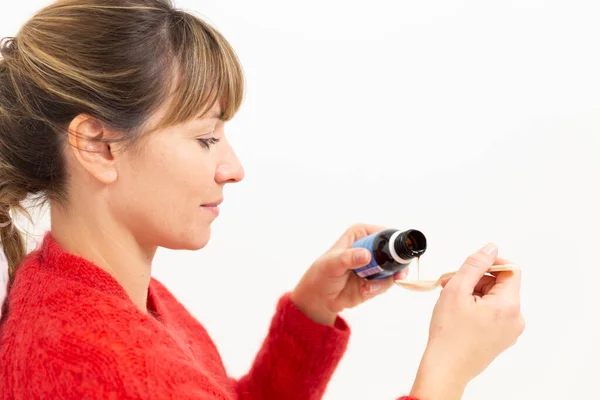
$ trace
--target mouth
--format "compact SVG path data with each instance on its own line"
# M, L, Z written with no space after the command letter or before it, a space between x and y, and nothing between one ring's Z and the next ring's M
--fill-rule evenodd
M214 202L201 205L202 208L212 213L215 217L219 215L219 208L218 206L223 202L222 198Z
M214 202L205 204L202 204L202 207L217 207L223 202L223 198L220 199Z

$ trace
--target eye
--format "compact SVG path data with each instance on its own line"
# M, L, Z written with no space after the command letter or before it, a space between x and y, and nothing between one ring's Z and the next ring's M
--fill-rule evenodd
M209 138L199 138L197 139L200 144L207 149L209 149L212 145L217 144L220 140L220 139L213 137Z

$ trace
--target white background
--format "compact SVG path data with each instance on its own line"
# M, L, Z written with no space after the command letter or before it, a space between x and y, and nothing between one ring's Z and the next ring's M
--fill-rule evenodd
M465 400L600 398L597 381L600 364L597 285L600 275L597 253L600 197L597 193L600 113L600 3L592 1L462 1L458 0L386 1L179 1L176 5L194 11L216 26L234 46L244 65L249 90L241 112L228 126L229 135L246 167L247 180L226 190L226 198L209 247L199 252L158 251L154 272L207 327L221 351L228 370L234 376L241 376L248 368L268 328L277 299L286 291L292 289L308 266L354 222L368 222L402 229L415 228L426 233L430 246L422 261L421 275L433 277L458 267L467 255L489 241L498 243L501 254L524 268L522 299L527 328L519 343L504 354L467 388ZM438 293L415 293L396 288L379 298L343 314L353 331L348 350L330 384L324 399L390 399L409 392L426 340L429 318ZM30 14L49 2L28 0L5 5L0 16L1 36L13 35ZM47 229L47 220L42 219L37 230Z

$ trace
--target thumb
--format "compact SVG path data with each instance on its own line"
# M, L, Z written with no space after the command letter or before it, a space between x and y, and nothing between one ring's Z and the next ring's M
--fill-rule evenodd
M371 260L371 255L369 251L361 248L349 248L351 249L337 250L333 250L327 253L318 260L319 264L327 276L336 277L342 276L346 274L348 270L358 269L368 264Z
M498 254L498 249L496 245L492 243L485 246L477 252L468 257L454 276L448 283L447 287L452 287L461 291L467 292L471 294L473 290L480 280L494 263Z

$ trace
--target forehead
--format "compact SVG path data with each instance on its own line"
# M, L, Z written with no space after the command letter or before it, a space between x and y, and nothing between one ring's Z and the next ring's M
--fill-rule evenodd
M194 118L186 122L182 122L175 125L178 126L190 123L194 124L199 123L212 123L216 121L224 121L224 118L221 105L218 100L207 112L206 109L200 110L196 113ZM162 104L150 117L147 121L146 127L143 131L150 132L154 132L156 127L165 117L171 106L172 98L170 98ZM164 126L157 130L170 130L176 126Z
M224 121L224 115L222 111L220 104L221 103L217 101L215 105L207 112L206 113L202 112L200 112L196 115L195 119L198 120L204 120L204 119L208 120L217 119L223 121Z

